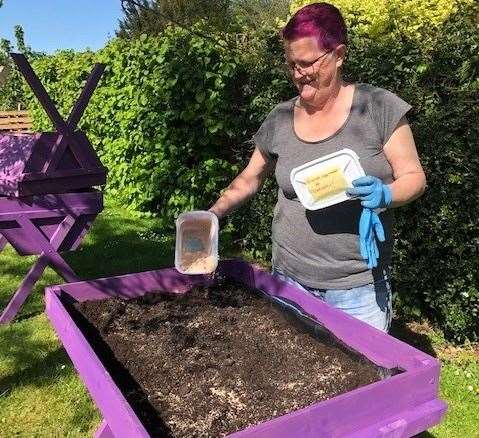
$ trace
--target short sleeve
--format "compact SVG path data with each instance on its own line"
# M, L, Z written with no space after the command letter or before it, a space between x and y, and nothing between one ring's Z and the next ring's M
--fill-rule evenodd
M396 128L400 120L409 112L412 107L410 105L395 94L384 89L376 88L372 92L372 116L378 128L379 133L381 137L382 145L386 144Z
M268 115L265 119L256 133L252 137L254 143L263 154L271 159L273 158L272 148L273 140L275 129L275 114L276 112L274 108Z

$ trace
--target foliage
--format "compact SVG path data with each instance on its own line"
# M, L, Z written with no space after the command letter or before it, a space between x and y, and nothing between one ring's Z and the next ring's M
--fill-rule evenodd
M276 24L278 20L285 19L289 10L289 0L202 0L193 2L185 0L122 0L124 16L120 21L119 28L117 35L123 38L139 37L141 34L158 35L167 27L172 24L187 28L199 21L206 20L210 28L232 34L237 33L248 33L250 29L254 30L265 24L269 25Z
M358 1L352 0L332 0L328 2L339 8L349 26L354 28L355 33L362 36L377 39L384 35L395 33L420 41L430 37L450 16L474 4L475 0L362 0ZM292 0L290 7L291 14L307 4L316 3L312 0Z
M162 224L171 226L180 211L208 207L249 158L253 146L249 140L269 111L280 101L290 98L294 92L281 67L283 56L276 26L265 25L234 39L199 22L189 30L168 27L160 37L143 36L134 40L115 40L98 53L62 53L35 61L35 67L64 114L68 113L93 62L97 60L109 64L105 75L81 123L99 151L103 161L110 168L108 191L127 207L159 215ZM429 182L427 194L418 201L397 210L396 248L394 253L395 287L399 312L407 316L427 315L440 325L449 337L459 341L478 338L479 286L478 257L479 229L476 224L479 213L477 176L479 172L478 137L479 49L478 6L464 3L461 11L430 27L428 37L418 39L407 26L409 18L390 21L379 36L365 35L364 23L375 21L365 13L350 25L349 57L345 70L346 78L390 89L412 104L414 108L409 117ZM224 227L232 233L238 245L258 258L267 259L270 253L270 225L277 187L269 180L257 198L229 218ZM45 127L46 118L38 107L32 110L39 126ZM209 34L210 38L202 38L199 34Z
M198 0L194 2L186 0L122 0L124 15L119 24L118 36L125 38L138 37L142 34L157 35L164 31L170 24L175 24L186 27L204 19L208 19L209 24L217 29L225 29L231 21L230 8L231 0Z
M104 62L109 66L81 122L81 126L87 131L103 162L109 169L109 192L120 198L126 207L156 213L170 226L180 212L210 204L238 170L231 153L232 145L238 142L238 135L241 131L243 115L239 113L242 97L235 85L242 73L240 64L234 56L217 47L214 42L200 38L180 29L168 28L162 38L144 36L135 40L114 40L107 47L96 54L89 52L78 54L63 52L36 62L34 67L64 116L68 114L94 61ZM31 109L38 128L44 129L49 125L36 101Z
M26 108L26 104L24 91L22 87L22 77L8 54L15 49L9 40L2 38L0 41L0 65L7 66L9 73L5 84L0 89L0 111L11 110L16 110L19 108ZM16 42L16 51L24 54L30 58L37 58L43 56L43 53L34 52L25 42L24 29L17 24L14 28L14 34Z
M249 29L257 29L262 26L275 25L279 21L286 19L289 10L290 0L236 0L232 2L232 7L233 15L237 21L241 23Z
M428 178L428 191L421 201L401 210L398 216L398 244L395 252L397 285L400 291L400 306L404 313L426 313L442 326L448 336L461 340L467 337L479 339L479 273L477 269L479 261L479 231L477 219L479 215L477 175L479 171L479 110L477 106L479 99L479 56L478 7L472 7L450 17L438 34L434 47L428 57L422 57L416 45L416 53L404 45L399 57L404 63L396 62L397 73L389 79L400 84L403 95L413 103L415 108L412 118L414 133Z

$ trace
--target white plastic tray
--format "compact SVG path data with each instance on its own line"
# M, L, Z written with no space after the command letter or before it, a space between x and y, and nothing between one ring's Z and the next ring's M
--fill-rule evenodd
M306 183L307 177L311 177L329 169L337 167L342 173L348 187L352 187L352 181L366 175L359 161L359 158L355 152L350 149L345 148L337 152L324 156L295 168L291 172L290 179L298 198L304 207L309 210L316 210L331 206L345 201L350 199L345 189L338 193L333 194L322 199L316 200L310 192Z
M192 211L180 214L176 221L175 268L181 273L190 275L209 274L216 270L218 263L218 243L219 225L217 216L211 212L205 211ZM196 269L183 269L188 262L187 257L195 259L194 252L202 253L202 257L209 257L208 268L202 269L199 267Z

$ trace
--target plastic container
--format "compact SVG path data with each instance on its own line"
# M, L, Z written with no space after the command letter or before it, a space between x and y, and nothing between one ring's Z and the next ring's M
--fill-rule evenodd
M207 274L214 272L218 264L218 241L219 225L217 216L211 212L205 211L192 211L180 214L176 221L175 267L180 273L192 275Z
M360 177L366 175L355 152L346 148L334 153L324 156L295 168L291 172L290 179L298 198L304 207L309 210L315 210L331 206L350 199L346 193L346 189L352 186L352 181Z

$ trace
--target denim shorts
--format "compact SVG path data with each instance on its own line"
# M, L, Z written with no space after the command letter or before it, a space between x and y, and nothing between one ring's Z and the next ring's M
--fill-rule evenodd
M383 331L388 332L390 328L392 317L392 293L389 278L389 269L384 269L381 276L375 282L362 286L349 289L336 290L334 289L316 289L302 285L294 279L286 275L276 268L273 268L272 274L276 277L321 300L332 306L345 312ZM289 307L293 307L288 303L278 298L276 299Z

